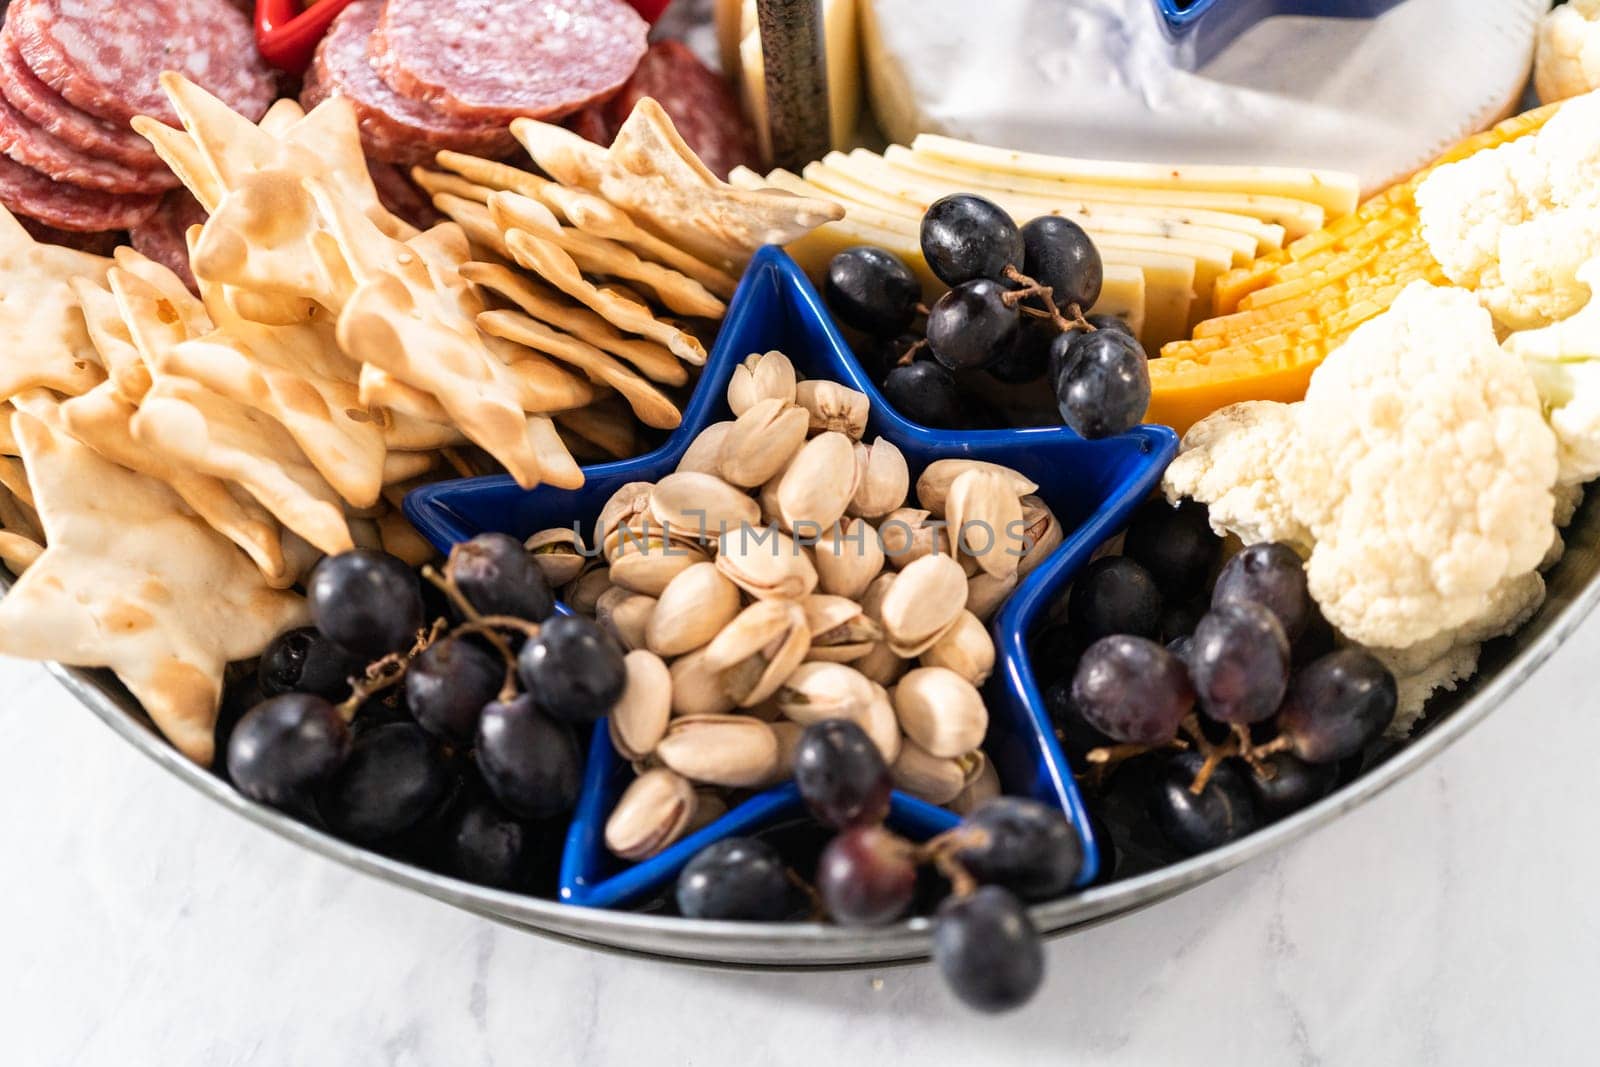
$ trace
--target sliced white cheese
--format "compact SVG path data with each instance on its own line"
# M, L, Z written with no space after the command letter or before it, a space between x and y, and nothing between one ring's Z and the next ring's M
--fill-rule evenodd
M824 55L829 103L830 140L833 147L846 147L856 139L862 105L858 0L823 0L821 8L823 25ZM737 76L747 113L756 129L759 149L764 159L771 160L771 139L766 97L764 60L754 0L743 0L739 10L737 54ZM718 21L719 45L728 48L723 10L734 0L719 0Z

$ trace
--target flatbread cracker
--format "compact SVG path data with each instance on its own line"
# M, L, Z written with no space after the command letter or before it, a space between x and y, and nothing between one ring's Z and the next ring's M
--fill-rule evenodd
M89 278L80 277L72 280L73 289L79 300L87 331L114 388L126 400L134 404L148 390L151 379L149 370L135 345L116 298L109 287Z
M555 417L559 428L577 435L611 459L622 459L637 455L640 449L635 422L626 406L615 406L608 404L597 404L581 410L559 414Z
M258 655L276 635L309 619L303 597L269 588L248 558L188 510L166 485L105 460L89 448L20 411L12 419L40 505L47 546L0 603L0 653L114 670L174 746L197 763L208 766L214 757L214 733L227 663Z
M14 575L21 575L42 553L45 548L42 544L23 535L6 530L0 530L0 561Z
M106 375L90 337L72 284L74 279L104 280L111 260L59 246L36 242L9 212L0 207L0 336L5 340L0 352L0 400L5 400L28 388L43 387L67 395L80 395L106 379Z
M511 260L511 253L500 228L492 219L486 204L448 193L440 193L433 196L432 200L434 207L461 227L472 244L507 261Z

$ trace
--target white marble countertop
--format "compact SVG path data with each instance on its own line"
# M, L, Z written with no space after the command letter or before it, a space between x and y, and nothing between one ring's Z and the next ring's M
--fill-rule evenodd
M1594 990L1600 978L1600 877L1594 800L1600 709L1593 664L1600 626L1594 619L1511 702L1430 767L1311 839L1141 914L1050 944L1048 983L1028 1010L995 1022L959 1009L926 966L840 974L731 974L591 953L498 926L340 868L212 806L119 741L37 666L0 661L0 857L0 1060L23 1067L66 1065L562 1065L871 1063L879 1067L956 1063L1485 1065L1594 1063Z

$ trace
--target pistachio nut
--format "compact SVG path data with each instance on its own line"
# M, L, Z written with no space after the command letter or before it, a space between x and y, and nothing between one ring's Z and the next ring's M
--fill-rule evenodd
M981 767L975 775L968 775L972 779L963 790L949 805L952 810L961 815L968 815L1001 794L1001 787L998 775L993 765L980 751L974 755L981 757Z
M665 768L655 768L642 773L623 792L606 823L604 834L607 848L620 858L637 861L656 855L686 833L695 815L697 800L693 785L684 777Z
M876 519L904 505L909 485L909 470L903 454L892 442L879 437L870 446L858 441L854 445L857 473L857 488L847 509L849 515Z
M649 621L657 603L656 598L631 592L627 597L616 602L609 610L609 629L628 650L645 648Z
M596 560L591 560L582 573L563 589L561 598L574 612L593 618L598 599L612 584L608 566Z
M623 587L613 585L605 590L595 601L593 614L594 620L604 628L611 628L611 618L615 607L628 598L637 594Z
M1014 495L1020 497L1037 492L1037 485L1009 467L984 461L960 458L935 461L925 469L916 482L916 495L920 506L937 515L943 515L950 486L961 474L974 470L986 470L1000 475L1013 487Z
M975 749L980 745L988 728L988 712L976 687L953 671L943 667L920 667L909 672L900 680L893 693L894 706L902 728L908 737L934 756L953 758Z
M763 354L752 354L734 369L727 391L728 404L735 417L741 415L756 403L764 399L778 399L786 403L794 403L796 396L797 377L791 361L782 352L770 351Z
M852 441L842 433L823 432L804 444L783 473L777 492L778 509L786 527L798 536L805 534L815 540L840 520L855 491L856 469Z
M743 610L717 634L705 650L706 665L718 674L725 693L740 707L754 707L766 701L805 658L811 642L805 613L796 601L783 599L759 600Z
M602 508L596 521L594 539L608 559L612 556L618 529L625 525L637 533L648 524L650 494L655 486L651 482L631 482L623 485L614 492Z
M705 648L701 648L673 660L669 668L672 682L671 693L671 706L674 716L720 715L733 710L734 704L722 685L719 674L707 664Z
M781 486L783 474L787 471L787 464L780 472L762 485L756 497L762 523L787 530L778 501L778 492Z
M911 668L913 662L895 654L883 640L874 644L867 654L852 662L851 666L876 683L887 686L892 685Z
M721 448L734 423L730 419L710 424L692 440L675 469L679 472L695 472L719 476Z
M666 663L658 656L648 650L633 650L624 657L625 679L623 691L608 716L608 727L614 748L625 760L641 759L653 752L657 744L665 734L671 715L672 678Z
M689 471L670 474L657 483L650 496L649 506L652 517L676 536L695 539L717 537L722 531L759 523L759 507L748 494L713 475Z
M658 529L640 538L624 537L610 567L610 580L615 584L642 594L659 597L673 579L694 565L709 560L706 552L696 546L664 538Z
M920 655L920 664L925 667L942 667L953 671L975 686L982 686L993 671L996 655L993 639L981 621L969 611L963 610L957 623L943 634L936 642Z
M865 720L867 708L873 698L873 684L866 677L848 665L826 662L807 662L796 668L777 690L776 700L784 715L791 720L806 725L832 718L845 718L860 724Z
M903 569L910 564L929 555L949 552L948 535L943 521L924 509L904 507L890 512L878 523L879 537L888 567Z
M582 571L587 562L582 541L575 530L559 527L541 531L529 537L525 543L526 548L552 588L558 588L575 579Z
M923 749L913 740L908 737L903 740L898 756L890 767L891 782L895 788L933 804L944 805L956 799L968 784L968 767L975 764L974 758L945 758L934 756Z
M882 684L872 683L873 698L866 710L861 726L882 756L886 764L893 764L899 754L903 741L903 732L894 709L891 696Z
M807 627L810 632L810 650L806 658L812 660L847 663L866 655L883 636L882 627L864 613L859 603L846 597L814 594L801 601Z
M1024 577L1060 546L1064 539L1064 531L1060 522L1045 502L1035 494L1021 497L1024 531L1024 554L1018 565L1018 577Z
M797 599L813 591L817 583L817 572L808 553L790 537L775 530L746 526L724 532L719 539L716 566L727 577L747 593L759 599L778 598Z
M695 805L694 814L684 832L686 835L704 828L723 816L730 810L728 802L720 790L713 788L700 788L695 790Z
M861 518L854 518L836 525L816 541L812 547L821 591L827 594L851 598L860 598L872 582L882 572L885 559L877 530Z
M967 580L959 564L949 556L934 554L919 559L904 568L884 595L880 611L882 624L891 650L902 657L911 658L931 647L947 630L958 622L967 598Z
M967 579L967 590L966 609L986 623L1018 584L1021 577L1016 573L996 577L983 571Z
M873 578L859 598L864 614L881 625L883 621L882 606L887 594L899 577L898 573L893 571L884 571Z
M860 440L865 430L871 407L867 395L835 381L825 380L808 380L797 383L795 402L809 415L809 428L813 433L836 432L844 434L853 440Z
M757 402L740 415L724 439L718 462L718 473L728 482L736 486L752 488L763 485L781 473L806 441L807 418L804 410L776 398L768 398Z
M780 754L779 759L780 770L784 778L792 777L795 753L806 728L797 722L780 719L770 724L778 741Z
M774 698L769 698L747 709L743 709L744 713L770 724L781 720L782 713Z
M949 486L944 508L952 543L976 561L984 572L996 578L1016 572L1025 547L1023 539L1024 528L1021 498L1007 479L993 470L975 469L962 472Z
M734 788L752 788L769 781L779 764L780 754L777 737L770 725L748 716L736 715L705 714L674 718L655 753L664 765L695 782Z
M687 653L708 643L739 613L741 602L740 592L710 561L694 563L674 577L663 590L646 629L646 646L658 655L671 657Z

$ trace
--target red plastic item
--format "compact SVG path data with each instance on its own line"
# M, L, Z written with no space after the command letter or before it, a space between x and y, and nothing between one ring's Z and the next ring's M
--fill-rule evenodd
M312 60L316 46L333 20L353 0L318 0L308 8L302 8L302 0L257 0L255 25L258 48L267 62L278 68L294 74L303 73ZM655 23L672 0L627 0L648 22Z

